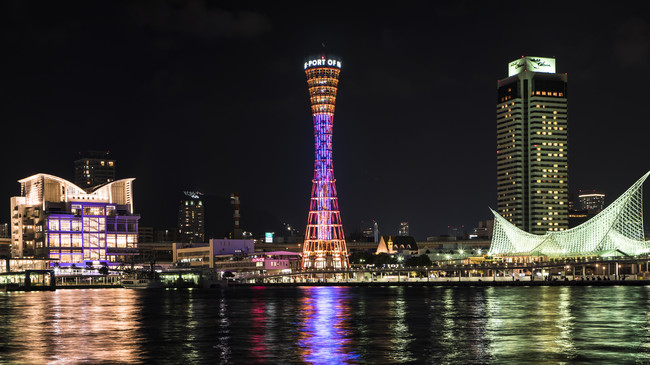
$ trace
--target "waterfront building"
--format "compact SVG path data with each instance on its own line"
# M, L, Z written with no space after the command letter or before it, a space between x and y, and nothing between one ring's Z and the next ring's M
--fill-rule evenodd
M138 223L139 217L133 210L132 178L117 180L99 186L89 192L70 182L56 176L40 173L19 181L22 195L11 198L11 249L12 257L19 258L33 257L57 260L60 266L98 264L116 265L125 262L127 256L137 254Z
M178 239L182 242L204 242L205 238L204 227L205 227L204 214L204 206L201 197L203 194L199 192L191 191L184 191L179 205L178 220Z
M88 192L92 191L95 187L115 180L115 161L109 157L110 151L98 151L90 150L80 154L79 158L74 161L74 169L75 173L74 184Z
M409 223L407 222L400 222L399 235L400 236L409 236Z
M567 110L567 75L556 73L554 58L523 57L509 63L508 77L497 81L497 212L507 221L527 232L535 234L542 234L547 231L562 231L568 229L568 165Z
M239 260L232 260L232 256L215 256L214 269L220 271L226 271L237 272L239 277L244 277L248 274L257 274L261 273L272 274L288 274L298 271L301 267L301 253L285 251L269 251L271 252L258 253Z
M643 224L642 185L650 174L649 171L614 202L605 208L593 218L578 226L564 231L549 231L542 235L531 234L515 226L497 212L492 211L495 217L494 233L489 253L490 256L515 256L523 259L542 256L555 257L612 256L633 256L650 252L650 243L645 241Z
M213 268L216 256L226 256L230 257L237 256L241 258L255 253L255 241L248 239L211 239L206 243L174 243L173 248L173 262L183 266L197 266Z
M349 268L348 254L343 231L334 176L332 150L333 121L341 64L339 59L324 54L320 56L308 58L304 63L304 69L306 74L311 104L315 138L315 160L313 181L309 212L303 249L303 268Z
M154 241L152 242L138 242L138 250L142 256L142 262L155 262L156 266L161 267L170 267L173 263L173 250L174 242L164 242Z
M54 270L51 270L51 260L47 259L21 258L0 258L0 286L7 288L13 286L22 291L41 290L55 290L55 275Z

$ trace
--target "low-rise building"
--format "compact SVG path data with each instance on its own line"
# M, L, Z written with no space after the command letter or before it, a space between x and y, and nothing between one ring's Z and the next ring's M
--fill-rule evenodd
M418 246L416 241L414 237L410 236L382 236L377 247L376 253L386 253L390 254L399 253L409 255L418 254Z
M200 267L215 268L215 257L234 256L244 257L255 253L254 240L234 239L210 239L208 243L173 243L173 262L180 266Z

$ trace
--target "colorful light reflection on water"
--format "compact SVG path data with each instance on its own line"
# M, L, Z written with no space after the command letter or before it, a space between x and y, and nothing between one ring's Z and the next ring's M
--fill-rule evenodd
M477 288L403 287L332 287L230 288L226 290L183 290L139 291L110 289L23 293L0 293L0 364L92 364L107 363L111 364L294 363L326 364L377 363L507 364L512 363L650 363L650 287L499 287Z
M300 336L298 343L304 349L301 353L303 361L314 364L343 364L352 362L359 359L359 356L350 345L351 341L350 336L351 332L350 321L349 289L342 287L303 287L302 290L304 294L300 301Z
M140 304L134 291L107 288L101 296L94 295L87 290L61 291L42 293L5 293L12 304L9 312L3 309L3 334L10 337L2 339L6 346L1 352L14 354L9 361L0 354L0 363L42 364L51 363L71 364L82 363L100 363L111 359L116 362L140 363L144 352L142 334L138 332L140 325ZM3 305L2 309L8 308Z

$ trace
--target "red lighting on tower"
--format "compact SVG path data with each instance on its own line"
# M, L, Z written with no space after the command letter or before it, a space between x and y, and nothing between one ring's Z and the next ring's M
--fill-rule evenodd
M348 255L341 220L333 170L332 145L333 117L341 64L339 59L332 57L327 57L323 55L307 59L304 64L311 104L313 119L315 139L315 156L314 173L307 227L303 249L303 269L314 268L318 269L329 268L349 268Z

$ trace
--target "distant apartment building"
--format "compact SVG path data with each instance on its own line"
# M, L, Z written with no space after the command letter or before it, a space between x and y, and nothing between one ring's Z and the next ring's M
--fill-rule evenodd
M379 234L378 223L372 219L372 223L364 223L364 221L361 222L361 233L364 238L369 239L376 243L378 243L380 238L380 232Z
M184 191L179 205L178 220L178 238L180 242L188 243L191 242L205 242L205 235L204 206L201 197L203 194L199 192L189 191Z
M75 173L74 184L88 192L92 191L96 187L110 182L115 181L115 161L109 157L109 151L95 151L91 150L80 154L77 160L74 161L74 169Z
M168 228L164 229L154 230L154 242L173 242L178 241L177 236L177 229L170 229Z
M74 264L78 266L91 262L101 262L111 265L117 265L126 261L126 256L136 254L139 216L133 212L132 178L117 180L88 191L64 179L43 173L20 180L21 195L11 198L11 255L15 258L31 257L58 260L58 265L65 266Z
M10 237L11 233L10 235L9 224L7 223L0 223L0 238L5 238Z
M578 206L580 210L591 212L599 212L603 210L605 206L605 194L598 192L595 190L580 190L578 197Z
M479 221L478 226L474 228L472 233L469 236L470 239L486 238L491 239L494 226L494 219L490 219L485 221Z
M401 222L400 225L399 232L399 236L409 236L409 223L407 222Z
M605 194L598 192L595 190L579 190L578 198L577 201L569 204L569 227L572 228L577 226L587 221L604 209L605 205Z
M464 225L459 225L461 226L448 226L447 229L447 235L451 237L466 237L467 233Z

